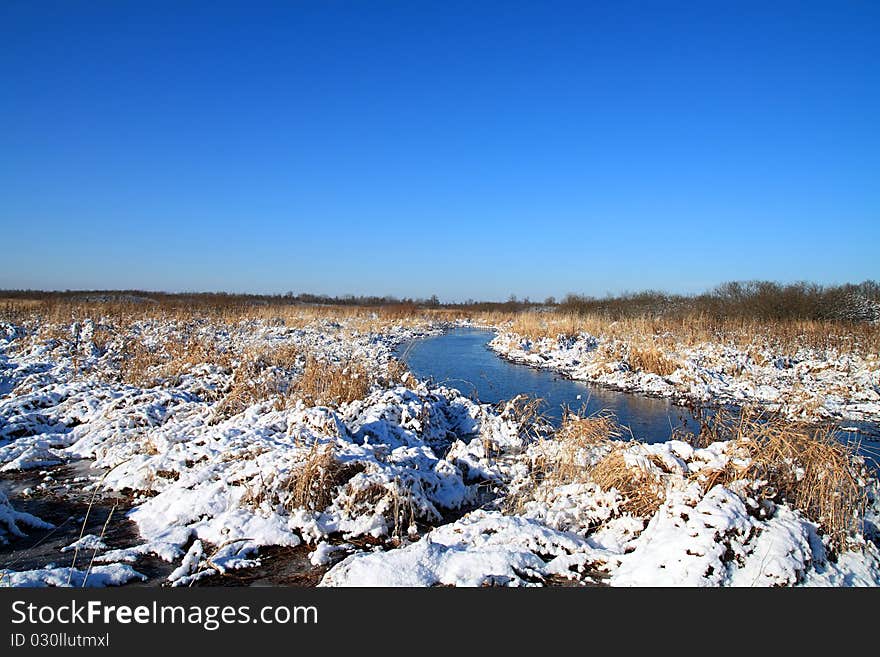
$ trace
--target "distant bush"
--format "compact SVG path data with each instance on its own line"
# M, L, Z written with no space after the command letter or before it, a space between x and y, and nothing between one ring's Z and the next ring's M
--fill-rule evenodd
M643 316L674 316L700 314L719 319L753 319L769 321L779 320L874 322L880 320L880 285L875 281L835 286L824 286L805 282L786 284L765 281L725 282L709 292L694 296L672 295L657 291L651 291L600 298L569 294L559 305L560 311L583 315L590 314L601 315L614 319Z
M256 307L278 308L296 306L373 309L388 319L411 317L423 311L449 310L461 313L492 312L514 314L532 311L557 311L567 314L600 316L612 319L639 317L682 317L700 314L715 319L790 320L868 322L880 322L880 283L873 281L833 286L825 286L806 282L783 284L767 281L727 282L703 294L685 296L650 290L601 298L570 294L558 303L553 296L539 303L511 295L507 301L482 301L470 299L459 303L442 303L436 295L424 299L401 298L390 296L334 296L290 293L275 295L235 294L220 292L188 293L171 293L136 290L47 291L33 290L0 290L0 313L10 319L27 304L36 302L59 305L103 303L134 308L153 306L160 310L192 312L196 310L204 314L249 313Z

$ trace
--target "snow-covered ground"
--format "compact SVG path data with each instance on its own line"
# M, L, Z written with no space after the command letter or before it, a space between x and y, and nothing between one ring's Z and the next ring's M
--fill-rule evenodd
M872 505L849 550L830 560L823 529L784 504L768 505L752 499L748 481L705 489L696 479L702 467L735 458L723 442L699 451L679 442L631 447L634 459L653 457L666 463L664 501L650 518L624 512L621 493L586 482L535 488L534 495L514 513L504 503L505 495L537 485L542 450L554 449L551 428L525 426L514 402L500 408L476 404L451 388L429 386L393 368L393 346L438 328L389 323L368 329L356 320L316 321L298 327L267 321L182 323L149 319L114 328L97 319L40 333L39 327L0 325L0 473L33 472L36 483L57 465L87 458L96 470L77 492L110 491L129 497L128 518L136 524L141 541L124 545L109 544L102 535L87 535L65 547L52 567L20 572L0 568L0 585L112 585L143 579L138 562L154 556L174 566L166 583L180 586L258 565L265 546L308 546L311 564L325 570L324 585L504 585L601 582L617 585L669 584L674 585L880 584L875 509ZM327 364L361 362L372 382L362 398L332 406L307 404L291 395L256 395L238 406L242 373L279 383L297 381L310 358ZM224 357L191 363L172 374L158 366L147 383L125 383L118 375L133 341L154 351L193 338L219 345ZM35 540L49 528L39 518L18 512L5 496L0 499L0 541L28 532ZM296 356L280 363L259 355L290 347ZM72 567L58 567L79 551L88 554ZM28 491L40 496L42 483ZM268 362L254 371L254 361Z
M673 348L658 347L675 369L664 376L630 366L628 355L633 345L621 340L604 338L582 333L575 337L561 335L556 338L530 339L502 329L490 343L492 349L509 360L537 367L554 369L573 379L593 382L622 390L710 403L761 404L770 409L779 409L789 417L807 420L855 420L880 421L880 359L877 354L862 355L828 350L802 348L791 354L779 353L768 347L745 350L728 344L706 343L693 346L678 344Z
M558 482L542 480L531 467L517 468L507 490L530 489L514 514L495 509L474 511L456 522L439 527L403 549L353 554L332 568L323 578L322 586L535 585L566 579L573 583L601 583L617 586L880 586L880 504L873 484L860 531L851 536L847 548L833 555L831 542L816 523L784 504L773 503L762 496L764 482L744 478L726 485L712 485L713 475L725 467L745 465L734 441L714 443L703 450L675 440L658 444L629 443L624 449L627 465L645 472L660 485L662 501L654 512L641 516L625 509L625 496L616 489L603 490L593 482ZM552 438L533 442L518 460L519 464L552 462L558 449ZM607 453L607 446L598 445L578 455L587 463Z

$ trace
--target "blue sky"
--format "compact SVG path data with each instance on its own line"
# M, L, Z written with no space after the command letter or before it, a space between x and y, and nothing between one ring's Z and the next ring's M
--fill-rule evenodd
M880 278L880 4L868 2L606 2L213 2L5 2L0 7L0 226L4 247L0 265L0 287L87 288L432 295L445 299L529 297L658 288L691 293L730 279L811 280L828 283Z

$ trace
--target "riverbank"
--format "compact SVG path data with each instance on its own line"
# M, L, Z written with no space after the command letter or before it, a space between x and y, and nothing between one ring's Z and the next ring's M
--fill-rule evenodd
M0 334L0 476L10 495L0 506L0 584L23 586L154 584L178 586L245 583L413 585L654 584L663 570L669 584L764 584L879 585L876 480L865 476L857 488L856 523L841 531L808 505L801 509L782 487L772 496L765 477L749 467L764 457L747 446L762 436L717 437L708 447L675 440L651 445L620 442L617 425L608 423L590 444L572 443L571 429L547 426L522 397L500 406L476 403L455 389L418 380L392 357L397 344L439 332L445 324L361 316L256 318L114 317L96 313L66 321L6 322ZM699 534L712 559L684 569L669 565L690 562L692 528L685 518L716 518ZM861 473L859 459L847 453L842 461L811 460L813 472ZM608 479L594 469L617 445L624 445L622 478ZM785 466L794 473L809 441L802 441ZM652 571L628 568L636 551ZM659 502L644 508L632 503L648 492Z
M728 341L686 343L674 335L589 333L584 331L561 333L552 336L532 337L516 332L509 325L500 327L498 336L489 343L492 349L506 359L535 367L551 369L575 380L587 381L619 390L672 398L683 403L757 405L795 420L880 423L880 360L876 353L813 348L806 346L774 346L771 340L755 335L750 346ZM553 334L552 323L545 330Z

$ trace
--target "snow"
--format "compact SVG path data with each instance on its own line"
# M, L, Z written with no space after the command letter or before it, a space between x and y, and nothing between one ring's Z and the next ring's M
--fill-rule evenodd
M441 585L462 586L480 586L489 585L522 586L540 582L552 574L567 575L573 554L588 560L598 556L584 539L572 534L554 530L530 519L503 515L498 512L473 512L458 522L435 529L414 544L392 551L352 555L333 567L322 579L321 586L373 586L404 587ZM546 555L556 557L547 562Z
M100 537L92 534L88 534L77 540L65 547L61 548L60 552L66 552L80 550L89 550L93 551L106 549L107 546Z
M286 346L330 362L364 361L377 381L386 373L395 345L438 329L387 323L379 331L352 320L316 320L301 326L257 320L234 324L139 320L98 348L94 337L104 325L99 318L68 327L76 346L40 337L32 327L0 327L3 381L0 399L0 469L5 473L49 468L87 458L97 474L77 481L78 492L116 492L133 500L128 516L140 534L135 544L110 546L92 534L62 549L98 551L91 572L52 567L24 572L3 571L2 584L17 586L118 585L142 578L136 564L150 553L174 566L167 582L175 587L259 564L263 547L308 545L310 564L327 569L324 586L534 586L561 582L623 586L880 586L880 503L873 497L851 549L832 555L821 528L787 505L755 502L749 492L756 482L742 480L707 488L706 475L743 458L729 442L699 449L677 439L655 444L630 443L621 451L625 464L652 473L663 486L659 509L643 518L626 511L622 493L588 481L542 481L536 467L559 450L548 428L523 426L513 401L498 408L474 403L455 390L413 379L377 383L360 399L334 407L256 399L231 414L220 411L241 364L258 351ZM710 344L676 355L683 367L667 378L630 371L620 362L599 362L595 355L602 341L592 336L533 342L502 332L491 344L507 357L624 388L661 394L785 403L788 415L880 416L876 363L845 355L768 355L760 366L733 348ZM231 364L194 362L172 376L157 366L149 383L123 383L118 375L126 338L157 348L196 334L224 345ZM0 544L30 528L47 529L52 525L16 509L0 491ZM271 372L280 382L296 380L305 358ZM320 492L298 484L301 473L326 481ZM601 457L603 447L580 456L586 465ZM28 489L33 496L54 480L40 472L43 482ZM505 504L519 493L526 496L519 506Z
M551 576L561 576L582 584L599 582L615 586L880 586L880 552L875 542L854 536L853 544L832 559L819 527L796 509L751 498L752 482L743 480L702 490L701 473L739 459L734 442L716 443L699 450L679 441L655 444L632 443L624 448L627 463L654 473L666 484L662 504L646 518L623 512L621 494L613 489L605 491L594 483L539 483L519 512L504 515L499 511L476 511L428 533L418 541L400 549L354 554L330 569L321 581L324 586L467 586L500 585L515 586L551 583ZM553 440L531 445L526 456L535 459L554 453ZM865 524L876 521L878 510L875 481ZM509 486L511 491L524 487L532 472L518 472Z
M880 421L880 361L875 354L862 355L829 349L821 350L802 347L794 354L782 354L762 345L749 352L727 344L707 342L694 345L678 344L663 354L677 364L677 369L666 377L630 368L626 360L630 346L621 340L599 337L584 333L574 337L545 338L532 340L503 329L489 344L490 348L511 361L556 370L573 379L594 382L616 389L704 402L763 404L774 410L778 409L791 418L807 420L844 419L867 421Z
M65 460L55 451L39 445L34 445L24 450L14 458L6 463L0 468L0 472L7 472L17 470L25 470L41 468L60 464Z
M452 389L427 387L409 376L407 385L374 386L365 398L334 408L297 404L279 409L272 401L257 401L239 413L218 421L219 391L228 390L234 373L213 366L195 366L175 380L145 388L119 383L106 374L117 367L112 345L102 352L85 340L79 326L80 376L71 378L71 354L37 341L9 352L14 391L0 400L0 461L7 470L45 467L50 463L87 458L106 473L87 487L133 495L136 503L127 516L137 525L143 543L109 550L95 558L98 563L133 563L150 552L172 563L182 559L193 540L219 547L209 558L214 572L253 565L259 548L272 545L289 546L326 540L330 535L387 537L406 516L403 531L417 532L416 525L440 522L445 513L475 501L480 489L468 468L442 456L454 439L459 439L457 455L466 460L483 442L482 435L495 442L516 441L517 429L486 407L475 404ZM203 330L221 335L236 351L290 345L334 362L356 358L383 372L395 344L425 331L393 326L382 334L359 332L350 326L320 322L315 326L296 328L258 323L230 326L205 326ZM326 450L342 474L327 503L317 507L293 502L293 481L312 455ZM179 329L174 324L144 322L130 328L146 344L160 344L173 339Z
M316 566L320 566L327 565L333 559L333 555L339 552L343 552L353 548L350 544L337 545L333 545L325 541L320 541L316 546L314 551L310 553L309 557L310 563Z
M807 558L802 549L796 553L789 570L780 573L775 562L766 563L766 559L777 554L757 552L763 559L760 566L753 566L753 560L747 560L742 567L736 561L755 553L754 546L749 545L755 526L742 500L724 487L718 485L701 497L698 485L694 485L670 495L650 521L638 539L634 550L620 558L620 565L613 574L611 584L617 586L704 586L753 581L766 573L778 576L766 583L797 583L797 565L802 566ZM771 524L771 535L765 529L760 536L767 537L758 545L783 551L804 547L800 543L778 540L796 538L788 535L779 536L778 520Z
M52 529L53 525L31 514L15 510L5 493L0 489L0 545L7 545L9 536L20 537L25 537L27 534L20 528L23 526L38 529Z
M146 577L134 570L131 566L120 564L113 564L105 566L95 566L86 571L69 568L49 568L17 572L9 570L0 570L0 586L13 587L68 587L87 588L123 585L134 580L145 581Z
M204 555L204 548L201 540L195 540L181 561L179 566L169 575L168 580L177 586L180 580L187 584L192 581L191 575L197 571Z

